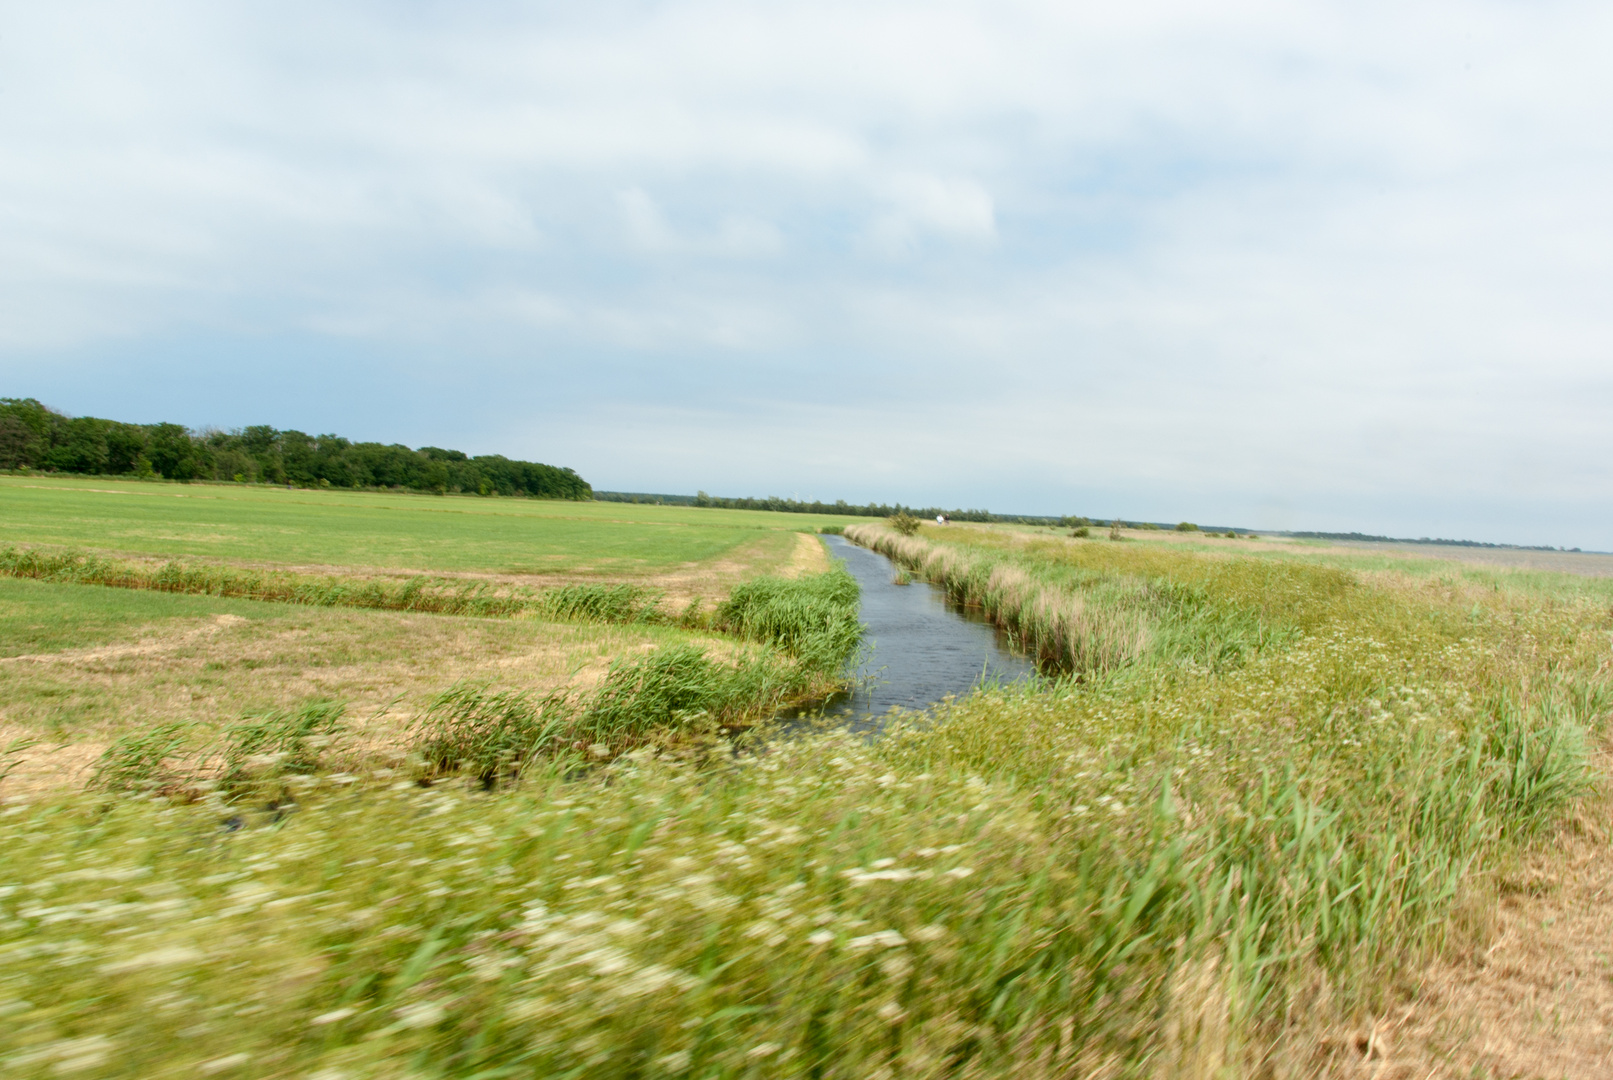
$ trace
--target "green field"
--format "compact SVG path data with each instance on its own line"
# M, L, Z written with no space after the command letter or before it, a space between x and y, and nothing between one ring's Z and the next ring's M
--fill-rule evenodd
M627 504L283 489L252 485L150 483L68 478L0 477L0 544L68 546L127 555L196 558L254 564L331 566L441 572L640 577L711 562L758 544L768 558L786 558L797 532L853 519L775 513Z
M32 581L0 578L0 658L125 643L153 633L161 634L174 625L225 614L256 620L283 617L282 606L242 601L117 589L62 586Z
M243 715L329 698L346 701L355 717L386 715L365 735L377 761L401 752L402 725L448 687L469 680L542 691L593 685L615 660L684 645L733 657L752 655L752 647L696 628L538 618L477 618L382 610L336 610L157 590L0 578L0 745L14 736L47 737L56 751L36 751L9 783L13 790L85 779L87 763L117 739L178 722L196 726L199 738L225 730ZM800 561L802 532L816 524L791 515L633 505L286 490L265 487L0 477L0 545L100 552L123 558L159 557L190 565L235 564L318 568L320 582L360 584L377 571L513 575L498 588L551 588L571 582L630 581L664 596L663 621L695 602L709 608L742 580Z

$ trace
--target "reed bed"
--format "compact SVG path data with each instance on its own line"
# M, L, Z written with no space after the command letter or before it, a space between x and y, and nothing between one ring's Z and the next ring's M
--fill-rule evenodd
M1268 599L1299 593L1317 604L1350 586L1352 580L1332 568L1269 564L1245 559L1233 570L1193 556L1108 547L1079 549L1044 542L1031 549L980 545L989 535L970 534L964 542L937 542L922 536L903 536L878 524L859 524L845 529L846 538L886 555L898 565L943 587L955 602L979 608L989 619L1009 632L1044 669L1089 677L1128 668L1148 659L1167 657L1184 665L1216 668L1239 663L1304 622L1301 611L1285 610L1275 619Z
M784 649L815 670L831 672L843 666L861 640L863 628L857 618L859 589L854 578L840 565L825 573L792 579L764 575L739 585L712 615L713 627Z
M906 536L876 524L847 526L844 536L878 552L944 588L955 601L981 608L992 621L1010 631L1041 664L1058 669L1087 673L1101 672L1132 664L1148 653L1152 637L1153 612L1161 604L1142 582L1101 582L1082 589L1058 588L1039 580L1030 569L990 553L955 546L933 544L917 536Z
M1593 599L1299 573L1285 578L1246 558L1069 565L1056 553L1019 552L1011 564L1048 583L1138 577L1149 647L1107 676L985 691L893 728L879 741L831 729L725 749L649 743L578 774L578 757L533 760L516 787L485 792L475 776L422 789L409 775L335 773L299 758L273 806L216 788L191 802L111 797L18 804L0 813L0 1013L4 1075L424 1077L1298 1077L1359 1069L1354 1040L1430 953L1481 939L1499 875L1520 852L1570 826L1612 703L1604 664L1613 615ZM1221 628L1236 638L1220 665L1195 644ZM510 715L512 703L476 691L461 711ZM315 722L268 725L310 744Z

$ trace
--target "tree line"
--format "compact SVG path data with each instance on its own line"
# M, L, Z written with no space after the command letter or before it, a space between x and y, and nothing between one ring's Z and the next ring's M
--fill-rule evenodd
M500 455L470 456L458 450L352 441L335 435L317 435L259 425L231 431L194 431L175 423L133 424L93 417L70 417L31 399L0 398L0 469L163 478L176 481L211 480L294 485L302 487L393 488L440 493L456 492L586 500L594 498L590 485L569 468L509 459Z
M1074 516L996 514L984 509L946 509L938 507L923 508L880 503L851 504L844 500L831 502L788 499L775 496L763 497L723 497L710 495L703 491L688 495L596 491L593 497L598 501L674 505L797 513L887 518L905 514L922 519L932 519L941 514L954 521L1070 526L1093 523L1086 518Z

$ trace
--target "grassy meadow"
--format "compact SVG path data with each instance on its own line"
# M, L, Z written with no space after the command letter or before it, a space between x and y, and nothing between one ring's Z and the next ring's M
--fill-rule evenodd
M403 731L439 694L465 681L542 691L590 689L603 682L613 665L681 647L760 671L771 647L763 633L723 633L711 626L717 604L742 583L770 573L811 576L829 568L821 546L798 515L495 498L284 490L251 485L179 484L29 476L0 479L0 745L35 742L8 780L13 792L84 781L106 748L148 729L183 723L203 743L245 716L327 699L347 704L346 723L376 761L402 754ZM758 701L817 693L827 675L800 676L793 685L752 686Z
M172 1077L1273 1077L1385 1075L1383 1051L1356 1034L1414 994L1425 962L1481 948L1516 867L1570 830L1587 830L1612 701L1607 588L1598 582L1237 541L1134 536L1123 542L987 527L924 527L912 538L864 521L846 532L1002 624L1051 674L1039 684L984 691L893 722L878 739L826 727L777 733L713 722L746 702L779 700L780 671L828 671L856 638L843 576L754 577L694 624L456 615L289 604L38 580L0 580L0 704L9 731L106 724L99 785L0 787L0 1076ZM595 526L744 529L745 512L561 504ZM84 541L64 509L51 539L9 530L0 543L90 546L119 557L203 553ZM265 539L274 521L266 501L241 513ZM380 738L373 715L395 697L400 721ZM1455 1055L1414 1074L1458 1075Z
M615 503L289 489L259 485L191 484L28 476L0 478L0 546L75 548L108 555L213 560L249 565L334 567L415 572L618 578L643 578L732 558L765 564L788 558L797 533L854 519Z

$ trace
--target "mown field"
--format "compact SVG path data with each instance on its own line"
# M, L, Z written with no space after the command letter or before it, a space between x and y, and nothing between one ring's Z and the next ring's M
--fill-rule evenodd
M280 566L329 566L432 573L644 577L731 557L766 562L787 559L797 533L855 519L613 503L285 489L256 485L150 483L58 477L0 477L0 544L69 547L111 554L167 558L180 557Z
M0 809L0 1075L383 1077L939 1077L1481 1075L1458 1039L1394 1073L1376 1023L1417 994L1426 964L1487 949L1499 901L1529 859L1597 829L1598 750L1606 739L1612 623L1605 586L1577 579L1214 541L1080 540L1023 530L927 526L909 538L865 521L847 533L983 609L1058 674L1039 685L981 693L893 723L882 737L714 726L724 695L762 693L771 670L746 656L828 656L836 647L798 636L845 599L831 584L743 586L706 626L496 619L249 602L41 581L4 581L13 658L73 640L55 621L123 647L227 617L175 671L171 693L131 710L118 731L159 724L209 672L250 687L249 661L281 640L307 672L328 648L354 682L317 689L328 702L356 702L403 680L416 629L344 629L347 620L645 635L639 642L582 646L639 650L626 678L603 671L584 695L560 700L528 669L428 702L423 688L458 671L422 675L406 754L288 680L277 713L213 720L208 743L128 744L92 788L30 788ZM480 629L458 656L497 648L503 629ZM191 716L246 707L221 688ZM119 595L102 611L62 596Z
M0 478L0 595L0 745L37 740L8 782L12 791L83 781L109 744L147 729L180 722L216 734L245 716L322 699L347 703L347 722L377 754L400 745L401 732L438 694L466 679L538 691L591 687L603 679L613 663L677 647L760 661L757 645L710 629L713 607L741 582L767 573L810 574L827 569L827 559L799 516L532 500L285 490L250 486L124 482L31 476Z

